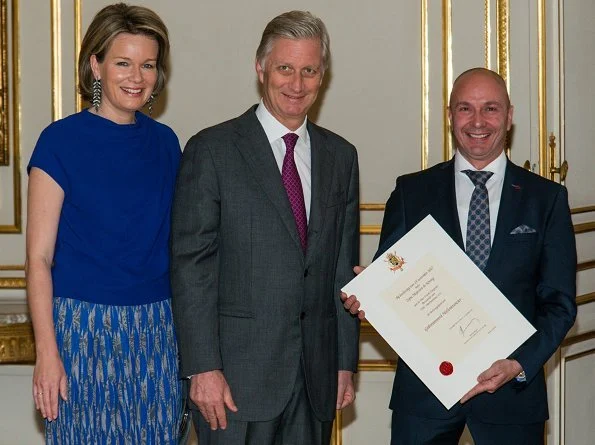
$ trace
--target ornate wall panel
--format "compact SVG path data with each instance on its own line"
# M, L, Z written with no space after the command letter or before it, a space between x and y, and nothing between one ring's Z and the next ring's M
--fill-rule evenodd
M8 147L9 143L8 132L9 134L8 117L8 50L7 9L6 0L0 0L0 166L4 166L9 164L9 152Z
M361 171L362 263L369 262L377 246L384 205L398 175L428 167L453 155L445 109L453 78L468 67L480 65L499 71L510 84L513 102L517 104L512 154L516 163L531 159L532 141L542 141L548 129L537 124L545 113L546 93L540 85L550 85L545 77L547 57L536 48L547 43L544 26L538 27L538 18L548 26L547 16L540 11L549 7L546 0L510 3L506 0L454 0L401 2L382 0L366 6L357 0L303 1L298 7L310 10L324 18L332 38L333 66L312 118L353 142L358 147ZM0 168L0 299L23 302L24 288L21 197L22 169L41 129L51 121L81 109L81 104L75 92L76 56L81 36L97 9L113 1L51 0L19 20L19 0L0 0L6 24L7 39L1 47L7 54L0 73L8 78L0 108L10 117L8 150L0 158L10 162ZM147 0L142 3L156 10L169 26L172 41L171 74L166 94L161 97L159 119L175 129L183 143L198 130L239 114L260 98L252 65L260 31L271 17L296 5L290 0L269 1L254 0L249 9L238 9L238 3L230 0L194 2L189 0L175 2L175 7L161 0ZM391 417L387 405L396 356L370 326L364 325L358 386L361 393L355 405L337 418L333 444L387 443ZM577 233L585 237L580 248L583 287L579 299L582 308L589 309L595 298L587 285L593 277L592 217L576 214ZM23 361L30 361L31 331L14 323L7 335L0 327L0 358L17 352ZM561 144L578 145L581 120L573 121L572 135L560 136ZM588 36L573 42L578 58L584 51ZM571 186L589 196L587 185L570 180ZM585 320L574 334L584 335L590 323ZM19 42L19 28L23 34L23 51ZM582 198L575 205L593 204ZM575 80L566 74L568 85ZM581 96L569 87L574 98ZM580 62L569 58L567 65ZM580 159L570 162L583 166ZM575 22L565 25L572 30Z
M18 27L19 19L19 11L18 0L0 0L0 154L0 235L20 233L22 229L21 200L20 127L19 90L20 69L19 58L19 31Z

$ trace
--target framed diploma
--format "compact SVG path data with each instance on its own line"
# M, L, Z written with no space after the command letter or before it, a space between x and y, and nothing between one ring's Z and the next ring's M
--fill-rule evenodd
M506 358L535 332L534 328L429 215L342 289L346 294L357 296L369 322L448 409L460 400L477 382L477 376L499 359Z

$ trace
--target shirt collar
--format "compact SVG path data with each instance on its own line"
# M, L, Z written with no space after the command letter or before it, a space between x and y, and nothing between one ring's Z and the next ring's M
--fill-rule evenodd
M483 171L489 171L493 172L497 176L504 177L506 166L507 158L504 150L500 155L483 169ZM455 160L454 158L456 172L461 172L464 170L478 170L465 158L460 154L458 150L455 153Z
M269 143L271 143L279 139L286 134L291 132L297 134L301 140L307 142L309 138L307 130L307 117L305 118L303 123L299 128L294 131L290 130L278 121L268 110L264 104L262 98L255 112L257 117L263 128L267 136Z

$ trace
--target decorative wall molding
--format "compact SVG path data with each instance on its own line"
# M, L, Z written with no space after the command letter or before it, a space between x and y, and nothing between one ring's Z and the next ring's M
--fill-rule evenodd
M32 327L29 322L23 323L13 323L9 322L5 323L0 318L0 364L27 364L34 363L35 359L35 347Z
M586 294L580 295L576 297L576 302L578 306L584 305L595 301L595 292L591 292Z
M547 43L546 38L546 9L545 0L538 0L537 11L537 30L538 36L537 40L538 50L538 65L537 69L538 73L537 85L538 130L539 156L539 175L548 178L547 163L548 136L547 131L547 107L546 84L546 47Z
M4 276L0 276L0 289L25 289L26 287L25 278L21 276L14 276L8 277ZM5 272L20 272L24 274L24 265L0 265L0 273ZM0 316L2 315L0 312Z
M510 58L509 55L509 0L497 0L496 12L497 20L497 72L505 79L508 89L510 88L509 63Z
M343 429L342 420L342 410L336 410L335 419L333 426L333 429L331 439L331 443L334 445L342 445L343 441L342 440L342 427Z
M448 116L448 108L450 92L452 85L453 77L452 73L453 69L452 62L452 7L451 0L442 0L442 44L443 94L443 160L451 159L453 152L453 147Z
M63 117L62 95L62 59L61 16L61 0L50 0L50 7L51 33L51 73L52 95L52 120L55 121Z
M4 128L0 121L0 132L5 135L0 137L0 149L3 153L0 158L5 161L4 165L12 161L13 189L13 224L0 225L0 234L17 234L22 232L21 198L20 139L21 124L20 89L19 4L19 0L11 0L11 42L10 46L11 52L11 68L10 66L12 88L10 90L11 97L8 96L8 51L9 45L7 39L1 39L0 51L2 55L0 59L0 76L2 80L0 84L0 120L6 124ZM1 20L1 33L7 37L8 21L7 0L0 0ZM12 117L12 145L8 136L10 126L8 122L9 117ZM12 159L9 153L12 146ZM9 110L9 104L12 104L12 110Z
M595 332L589 332L584 334L578 335L565 339L561 347L559 389L560 403L559 405L560 413L557 419L559 436L557 438L558 443L562 444L566 443L566 421L567 413L566 394L567 364L572 361L591 355L595 353L595 347L593 347L592 341L595 337ZM578 344L583 343L582 346Z
M4 166L9 165L9 121L8 82L8 54L7 9L6 0L0 0L0 166Z
M0 278L0 289L25 289L26 287L26 283L24 278L16 277L3 277L5 278Z
M74 0L74 72L75 86L74 84L75 92L75 110L78 112L82 111L83 106L83 102L82 98L78 92L78 58L80 50L82 38L82 9L81 0Z
M429 55L428 40L429 36L428 21L428 0L421 0L421 89L421 170L428 168L429 146L429 59Z

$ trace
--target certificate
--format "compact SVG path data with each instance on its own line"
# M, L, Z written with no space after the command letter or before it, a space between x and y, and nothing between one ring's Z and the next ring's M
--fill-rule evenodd
M342 289L347 295L356 295L366 313L366 318L443 404L448 410L477 384L477 376L488 368L497 360L506 358L535 332L534 328L444 231L430 215L429 215Z

